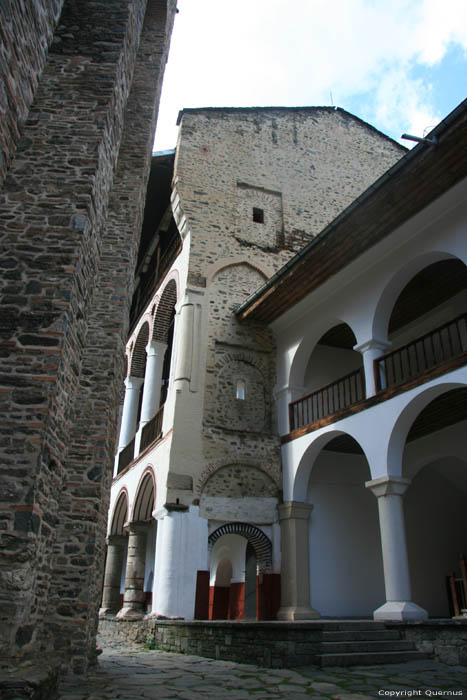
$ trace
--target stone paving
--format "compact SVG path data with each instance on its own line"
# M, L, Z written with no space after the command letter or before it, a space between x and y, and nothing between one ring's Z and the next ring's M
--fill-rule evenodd
M162 700L173 698L184 700L300 700L304 698L319 700L357 700L365 698L460 697L467 698L467 667L449 666L432 661L416 661L400 664L345 668L337 667L322 669L310 666L297 669L267 669L249 665L144 649L141 645L108 645L100 657L99 667L84 680L70 677L61 682L59 700Z

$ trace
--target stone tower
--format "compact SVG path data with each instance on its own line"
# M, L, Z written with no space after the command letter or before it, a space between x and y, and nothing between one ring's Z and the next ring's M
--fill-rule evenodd
M154 237L140 257L131 331L126 348L127 370L119 446L112 488L107 559L102 616L117 612L120 619L141 618L150 604L153 614L171 618L274 618L278 611L281 537L277 506L281 500L281 462L274 401L285 389L276 385L276 353L271 331L259 323L239 324L234 311L242 303L406 151L401 146L344 110L324 107L299 108L186 109L179 116L180 129L176 153L156 155L153 161L154 181L151 230Z
M95 632L104 557L103 547L110 476L108 467L114 452L115 427L114 406L123 376L123 350L128 332L128 311L160 92L175 10L175 0L106 0L103 4L84 0L8 0L0 6L2 45L0 54L1 148L0 173L1 296L1 362L0 391L2 412L0 486L0 657L4 663L52 657L79 674L95 658Z

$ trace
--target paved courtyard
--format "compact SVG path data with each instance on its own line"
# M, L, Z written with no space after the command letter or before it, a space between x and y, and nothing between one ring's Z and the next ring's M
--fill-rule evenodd
M136 645L106 647L100 657L99 667L85 680L65 679L60 688L60 700L162 700L173 698L184 700L266 700L271 699L298 700L305 698L344 700L357 700L361 698L456 697L467 698L467 668L448 666L431 661L417 661L401 664L364 667L319 669L311 666L298 669L266 669L250 665L211 660L201 657L146 650Z

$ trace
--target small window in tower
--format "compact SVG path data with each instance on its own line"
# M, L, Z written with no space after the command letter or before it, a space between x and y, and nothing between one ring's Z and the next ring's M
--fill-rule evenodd
M236 396L237 400L245 400L245 391L246 385L244 380L240 379L236 381Z
M254 222L263 224L264 222L264 210L260 208L254 207L253 208L253 220Z

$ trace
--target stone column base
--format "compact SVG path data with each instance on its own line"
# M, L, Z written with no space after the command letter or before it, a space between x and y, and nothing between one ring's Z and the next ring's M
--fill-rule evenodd
M145 614L143 611L137 610L131 607L124 607L117 613L116 617L117 619L128 620L140 620L144 618Z
M428 615L427 611L411 601L389 601L373 612L373 617L375 621L399 621L422 620L428 619Z
M109 616L115 616L117 613L119 611L113 608L105 607L101 607L99 610L98 617L101 618Z
M281 607L277 614L277 619L279 620L290 621L305 620L320 619L320 613L310 607L299 607L291 606L289 607Z

